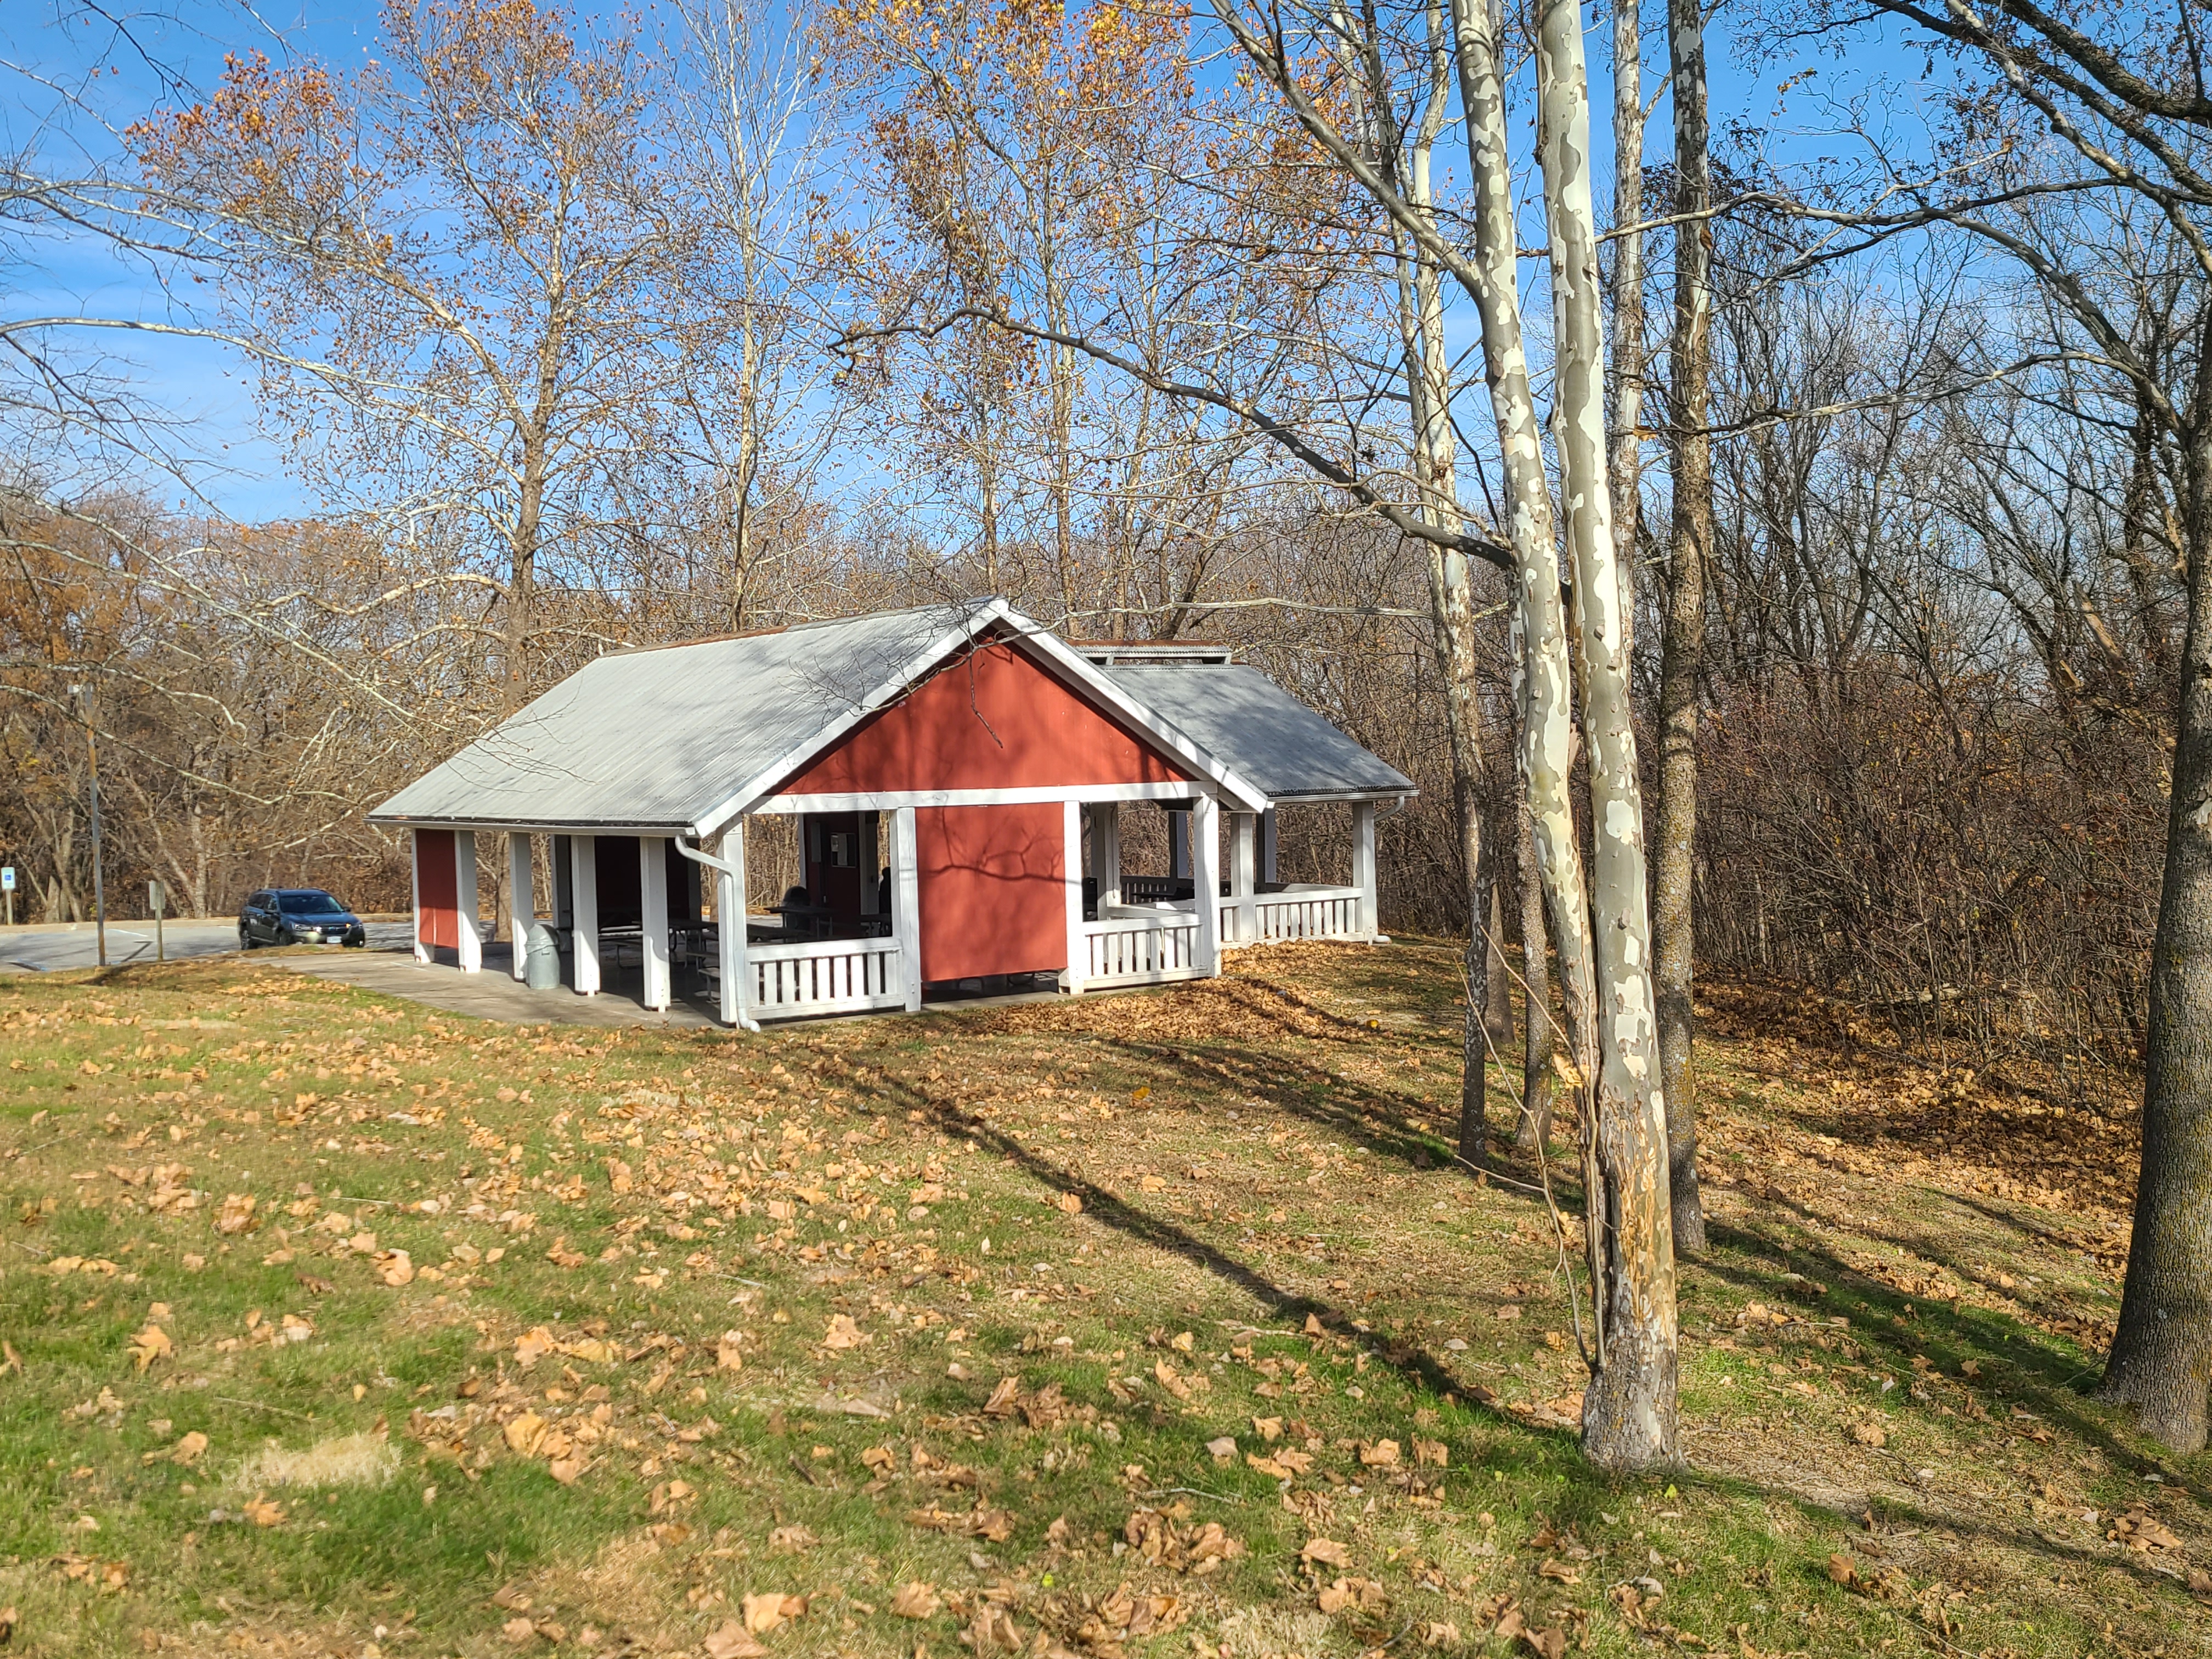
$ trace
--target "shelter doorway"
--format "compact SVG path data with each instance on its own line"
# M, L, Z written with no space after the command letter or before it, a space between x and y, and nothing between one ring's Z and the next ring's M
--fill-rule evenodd
M957 989L962 982L1061 972L1068 966L1066 814L1060 802L924 809L915 811L921 968L923 983Z

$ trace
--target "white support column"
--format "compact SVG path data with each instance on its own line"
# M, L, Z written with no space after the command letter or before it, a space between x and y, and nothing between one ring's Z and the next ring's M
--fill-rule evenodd
M638 839L641 868L642 1003L649 1009L665 1012L672 1000L668 914L667 855L665 837L641 836Z
M893 938L898 945L906 1010L918 1012L922 1004L921 920L919 912L918 851L915 808L901 806L892 812L891 862Z
M1195 965L1203 975L1213 975L1220 970L1218 804L1212 795L1200 794L1188 817L1188 843L1198 931Z
M1256 868L1259 815L1242 812L1231 816L1232 843L1230 880L1237 923L1234 944L1248 945L1257 941Z
M1083 924L1084 863L1084 805L1072 799L1064 804L1064 882L1066 963L1060 978L1061 988L1072 994L1081 994L1088 966L1088 939Z
M747 1020L750 997L744 818L739 817L723 834L718 855L737 873L717 872L716 912L720 974L720 1012L724 1024L741 1029Z
M1352 884L1360 890L1358 937L1372 940L1379 932L1375 805L1370 801L1355 804Z
M482 937L477 927L478 886L474 831L460 830L454 833L458 927L458 949L460 969L465 973L477 973L482 969Z
M579 995L596 995L600 989L601 974L596 883L596 837L574 834L569 837L572 872L571 878L573 988Z
M1102 919L1108 906L1121 902L1121 871L1119 830L1121 807L1119 802L1101 802L1092 807L1092 835L1091 872L1097 882L1097 905Z
M421 965L429 965L433 959L429 950L422 940L421 866L422 848L419 832L410 832L410 874L413 927L411 938L412 953L416 963Z
M509 904L509 924L512 944L512 976L517 982L526 980L528 933L535 922L534 904L533 840L528 833L514 830L507 833Z

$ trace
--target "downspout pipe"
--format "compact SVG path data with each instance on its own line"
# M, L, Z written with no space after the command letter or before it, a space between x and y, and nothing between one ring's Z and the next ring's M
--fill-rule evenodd
M741 912L737 925L744 926L742 912L744 896L741 886L742 872L734 866L716 857L708 854L689 844L680 837L671 836L670 842L680 854L695 862L730 878L738 890L738 894ZM737 1024L744 1030L757 1035L761 1030L757 1021L740 1012ZM728 925L727 919L718 917L718 926Z

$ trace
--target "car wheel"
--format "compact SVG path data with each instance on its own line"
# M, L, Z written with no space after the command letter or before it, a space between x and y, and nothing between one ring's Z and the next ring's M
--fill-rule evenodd
M255 946L250 931L242 925L239 930L240 949L250 951Z

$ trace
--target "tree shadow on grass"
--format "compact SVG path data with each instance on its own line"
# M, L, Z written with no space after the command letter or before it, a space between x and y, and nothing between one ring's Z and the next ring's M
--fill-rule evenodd
M1784 1250L1778 1241L1741 1224L1714 1224L1711 1253L1698 1265L1703 1273L1746 1291L1785 1301L1793 1288L1780 1274L1789 1270L1828 1287L1807 1320L1816 1323L1841 1316L1856 1343L1887 1354L1901 1376L1911 1376L1915 1355L1928 1360L1975 1406L1989 1393L2001 1402L1984 1426L2033 1447L2039 1444L2014 1424L2048 1419L2083 1443L2098 1448L2118 1467L2139 1474L2160 1470L2160 1460L2124 1440L2112 1414L2097 1407L2080 1383L2097 1368L2049 1344L2032 1328L2002 1312L1914 1297L1862 1273L1829 1249L1801 1247ZM1732 1249L1751 1257L1785 1255L1795 1266L1768 1275L1729 1262L1723 1253ZM1995 1370L1978 1390L1954 1380L1969 1359ZM2014 1419L2008 1409L2015 1400L2038 1413L2033 1419Z

